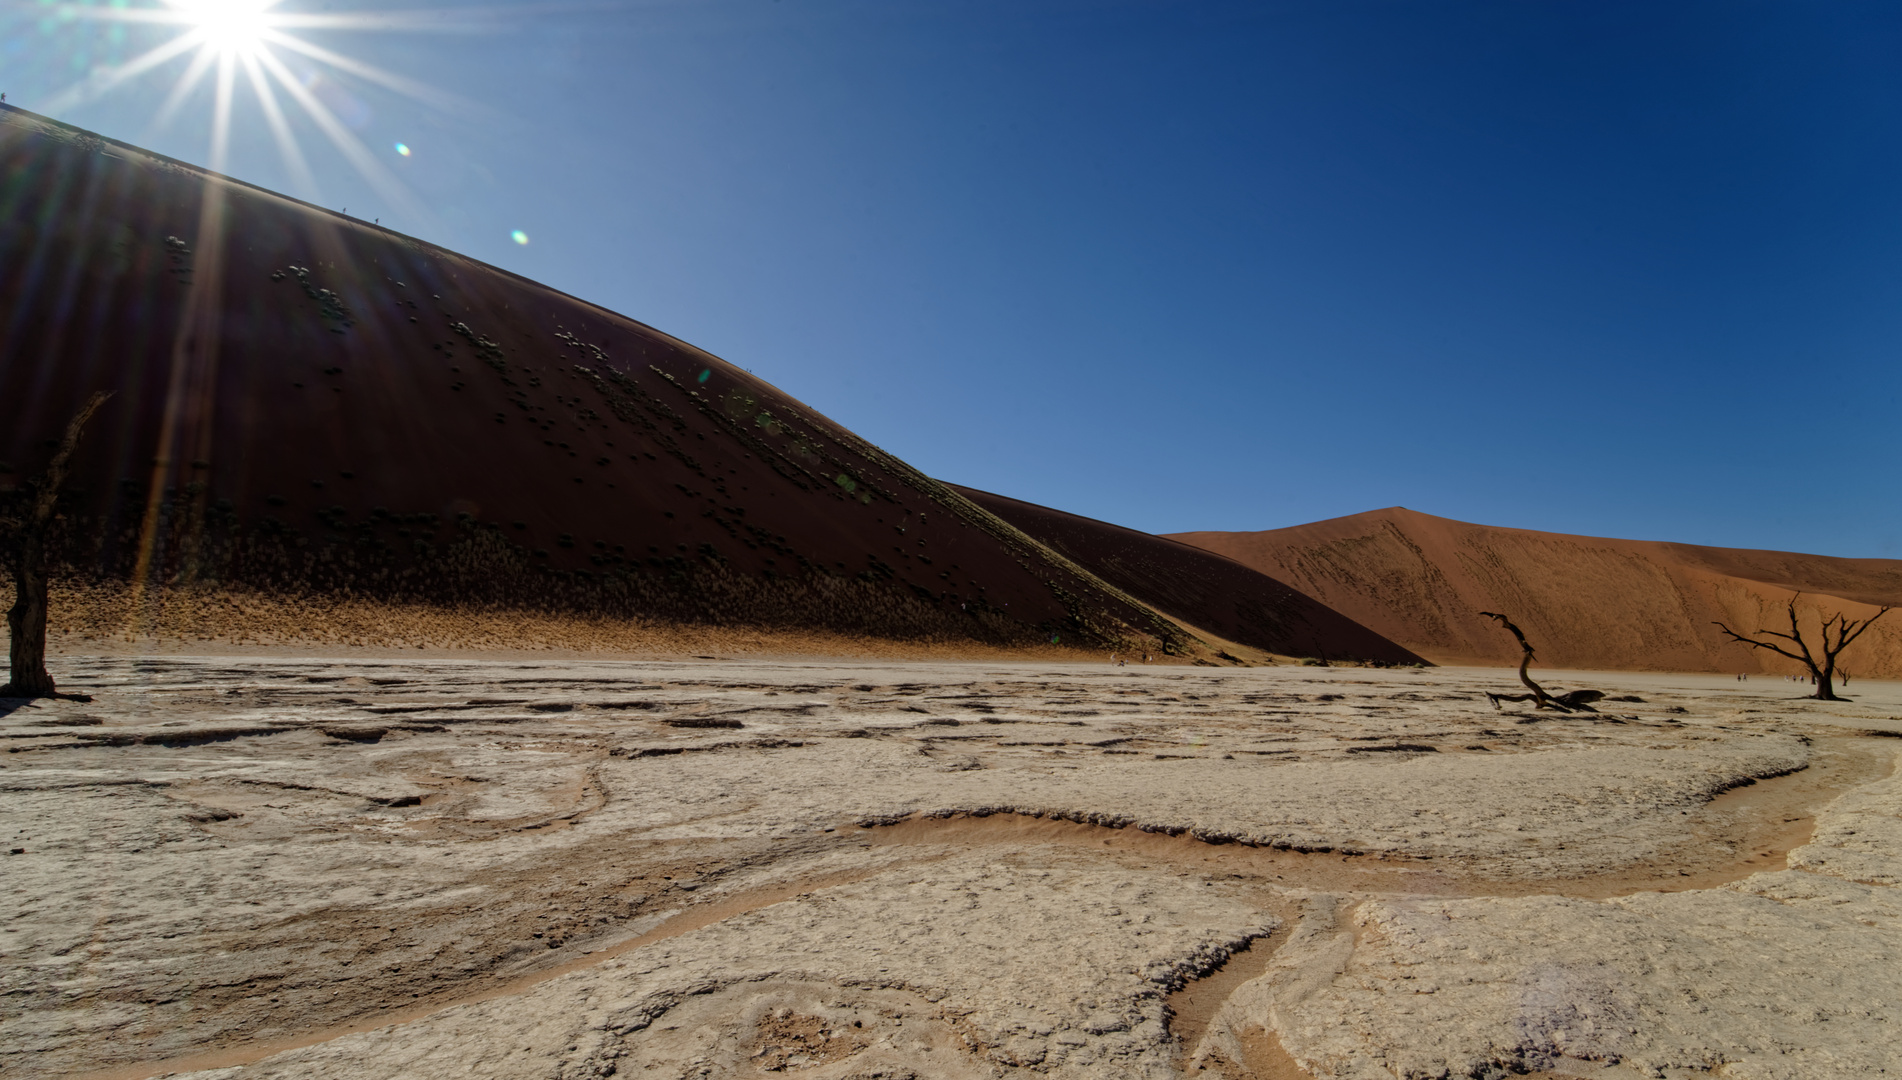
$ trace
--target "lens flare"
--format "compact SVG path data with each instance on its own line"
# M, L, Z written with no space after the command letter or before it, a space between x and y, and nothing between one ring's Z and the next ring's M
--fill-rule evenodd
M394 144L394 149L397 154L404 157L410 157L412 152L410 147L403 143L399 142Z
M519 245L527 245L529 242L529 236L523 231L518 229L513 231L510 235L512 240Z

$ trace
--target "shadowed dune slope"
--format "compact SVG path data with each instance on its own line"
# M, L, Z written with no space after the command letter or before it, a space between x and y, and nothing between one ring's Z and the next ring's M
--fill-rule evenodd
M980 490L956 486L962 495L1135 597L1174 618L1239 643L1282 655L1406 663L1419 662L1421 657L1275 579L1231 559L1191 545Z
M1741 631L1766 626L1787 630L1786 602L1797 592L1805 627L1813 631L1821 612L1865 619L1881 605L1902 605L1902 561L1832 557L1566 535L1462 523L1396 507L1284 529L1250 533L1200 532L1172 534L1173 538L1221 554L1282 580L1371 629L1439 663L1517 663L1518 651L1510 636L1478 612L1505 611L1524 629L1545 666L1593 669L1792 672L1795 663L1728 641L1712 623L1718 619ZM1875 677L1902 677L1902 612L1892 612L1851 645L1841 661L1849 671Z
M112 391L76 456L59 543L65 579L122 584L147 607L232 591L500 609L520 608L1000 643L1140 639L1189 646L1181 629L978 507L745 371L643 324L434 246L14 109L0 111L0 401L0 486L17 485L44 466L52 439L90 391Z

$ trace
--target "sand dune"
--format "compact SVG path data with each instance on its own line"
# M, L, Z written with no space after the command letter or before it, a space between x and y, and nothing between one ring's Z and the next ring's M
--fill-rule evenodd
M1178 620L1250 647L1287 656L1414 663L1422 658L1270 576L1230 559L1184 543L979 490L957 487L961 494L1135 597Z
M1594 669L1794 673L1797 664L1727 641L1712 623L1720 620L1740 629L1787 624L1786 603L1796 593L1806 626L1815 626L1819 611L1865 619L1885 604L1902 604L1902 560L1856 559L1566 535L1468 524L1396 507L1285 529L1253 533L1195 532L1172 534L1173 538L1229 557L1288 584L1407 648L1440 663L1517 663L1518 651L1512 639L1478 612L1503 610L1524 628L1546 666ZM1885 678L1902 677L1902 612L1880 621L1843 655L1850 672Z
M112 391L76 458L62 540L65 581L124 585L120 602L55 615L88 634L150 629L182 606L214 634L226 597L289 597L316 611L327 597L464 611L545 612L1005 645L1148 643L1149 648L1195 651L1190 635L1098 578L748 372L641 323L437 247L15 109L0 109L0 162L10 179L8 211L0 227L0 396L9 406L0 437L0 485L36 474L75 406L94 390ZM324 634L318 619L276 628L275 641Z

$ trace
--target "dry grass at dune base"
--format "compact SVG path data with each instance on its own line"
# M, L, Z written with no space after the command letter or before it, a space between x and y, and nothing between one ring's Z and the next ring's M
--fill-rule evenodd
M345 649L370 655L424 656L469 653L497 656L532 654L610 658L781 656L961 660L1005 659L1066 661L1107 659L1106 648L1043 644L1002 645L938 634L901 638L804 628L689 623L675 620L472 606L434 605L326 595L282 595L231 589L164 590L139 596L123 584L100 584L66 580L53 585L49 621L50 653L113 654L127 652L325 652ZM1191 658L1166 656L1152 647L1153 663L1188 664ZM12 605L10 584L0 584L0 607Z

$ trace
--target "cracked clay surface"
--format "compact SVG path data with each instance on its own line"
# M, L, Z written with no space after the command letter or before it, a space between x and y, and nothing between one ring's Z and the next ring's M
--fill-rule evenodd
M1858 687L1853 703L1810 703L1781 681L1624 674L1589 679L1618 698L1595 717L1493 711L1482 696L1511 675L1488 670L1116 668L1074 664L765 661L617 662L71 657L61 681L95 700L35 702L1 716L0 791L8 837L0 1077L198 1075L228 1077L1166 1077L1180 1075L1367 1077L1549 1075L1801 1077L1877 1075L1902 1068L1889 1002L1902 1000L1902 781L1891 777L1902 696L1892 683Z

